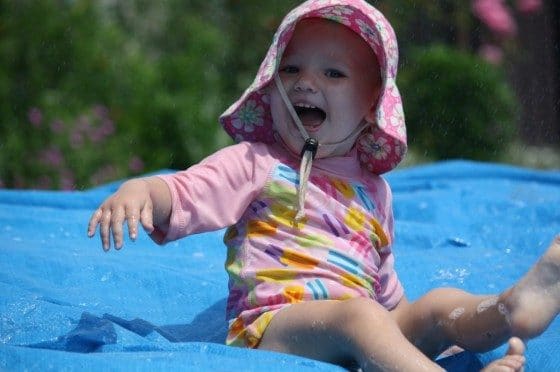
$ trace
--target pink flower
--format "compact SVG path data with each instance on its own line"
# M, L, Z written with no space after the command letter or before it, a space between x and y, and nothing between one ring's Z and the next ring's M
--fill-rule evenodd
M533 13L539 11L542 7L542 0L517 0L516 5L518 11L522 13L527 14Z
M93 127L88 131L89 139L94 143L99 143L103 141L112 134L114 133L114 126L113 122L109 119L104 119L101 125L97 127Z
M40 109L36 107L32 107L28 112L28 119L31 124L35 127L39 127L42 121L43 117L42 113Z
M50 128L53 133L59 134L63 132L64 130L64 124L61 120L57 119L50 123Z
M472 7L474 15L480 19L490 30L504 37L512 37L517 31L517 27L509 9L504 5L503 0L474 0Z
M100 129L98 129L91 131L91 133L89 134L89 138L93 143L97 144L101 142L105 139L106 136L104 135Z
M49 177L44 175L45 176L41 176L37 181L34 186L34 188L44 190L53 188L52 187L52 181Z
M70 144L72 148L77 149L83 146L84 142L83 134L78 130L75 128L70 135Z
M485 44L480 47L478 52L481 57L488 62L495 65L501 65L503 58L503 50L498 46L490 44Z
M99 104L100 105L95 105L93 108L93 112L98 118L103 119L107 117L108 117L109 111L107 107L103 105Z
M91 176L90 181L93 185L96 185L101 184L114 179L117 175L117 171L115 167L112 165L107 165L99 169Z
M60 175L60 188L63 190L73 190L76 188L74 175L73 174L70 170L66 169L63 169Z
M109 119L104 119L101 126L99 129L102 134L106 136L109 136L114 133L114 125L113 121Z
M133 172L138 173L144 170L144 164L142 160L137 156L134 156L130 159L129 164L129 169Z
M50 147L50 148L43 150L40 154L40 159L42 163L51 166L55 167L59 167L63 162L64 158L62 153L60 149L56 147Z

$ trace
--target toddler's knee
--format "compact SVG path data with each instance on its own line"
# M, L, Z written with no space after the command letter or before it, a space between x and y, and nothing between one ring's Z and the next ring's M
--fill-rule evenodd
M525 340L533 339L543 333L548 326L549 322L543 322L541 318L527 312L517 311L514 310L513 312L506 314L509 330L509 334L513 335Z
M389 322L394 322L388 311L380 304L373 300L368 298L354 298L342 302L339 304L337 312L338 324L342 326L350 332L354 332L365 324L372 325L376 324L385 325Z
M425 296L430 298L430 300L436 299L447 298L451 298L455 297L464 296L466 292L460 289L447 287L442 287L440 288L436 288L429 291Z

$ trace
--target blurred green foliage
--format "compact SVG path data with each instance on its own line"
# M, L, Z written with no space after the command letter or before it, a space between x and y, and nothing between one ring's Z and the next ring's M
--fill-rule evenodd
M154 2L146 0L114 1L76 0L10 0L0 2L0 187L80 189L112 180L163 168L186 168L211 152L231 142L219 127L217 118L243 91L253 78L275 30L284 15L301 1L289 0L265 2L258 0L165 0ZM415 45L427 46L434 40L461 48L470 27L468 6L449 1L396 0L372 2L384 11L397 30L403 53L406 57ZM411 123L423 120L415 108L414 91L435 110L440 106L451 109L444 92L454 91L450 84L460 83L460 77L442 75L437 79L422 67L424 62L405 58L403 74L405 112ZM468 119L460 127L477 120L492 128L508 119L502 115L498 121L490 122L478 110L473 110L480 118ZM414 34L417 25L434 30L432 38ZM481 81L475 84L495 85L500 97L506 97L503 83ZM449 132L450 118L441 118L438 130ZM413 87L412 75L423 81L428 87ZM446 74L465 74L464 70L449 68ZM472 92L467 98L487 102ZM474 134L475 138L488 138L484 127L484 135ZM472 114L465 109L461 112L468 117ZM429 86L442 94L433 94ZM492 78L496 81L503 78L496 75ZM469 108L477 105L469 101ZM434 110L432 115L442 115Z
M460 157L479 160L496 159L508 146L515 137L515 99L502 71L496 67L471 54L440 45L415 50L408 56L407 62L400 75L400 88L403 93L403 101L407 111L407 127L410 145L423 150L427 157L434 159L456 158Z

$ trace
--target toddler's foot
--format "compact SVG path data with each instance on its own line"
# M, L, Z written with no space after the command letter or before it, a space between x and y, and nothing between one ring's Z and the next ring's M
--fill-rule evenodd
M482 371L487 372L521 372L524 370L525 360L524 351L525 353L525 346L523 342L518 337L514 337L509 340L509 347L507 353L503 357L499 359L494 361L484 368Z
M560 312L560 234L554 240L546 252L526 275L513 287L504 294L504 302L509 311L509 319L514 335L526 339L532 338L542 333Z

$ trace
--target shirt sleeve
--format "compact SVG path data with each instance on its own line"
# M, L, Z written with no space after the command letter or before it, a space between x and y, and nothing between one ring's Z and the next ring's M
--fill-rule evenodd
M388 309L393 309L400 301L404 295L404 289L395 270L394 263L394 256L392 252L392 248L394 239L394 221L392 203L392 195L390 187L384 179L383 181L385 185L384 206L385 221L383 225L389 237L389 245L380 249L380 265L378 273L381 286L381 290L378 296L378 301Z
M217 230L231 225L239 220L248 206L262 190L274 161L267 149L266 145L244 142L222 149L186 170L172 174L159 176L167 184L171 193L172 209L168 231L155 231L151 236L153 240L160 244L175 240L191 234Z

